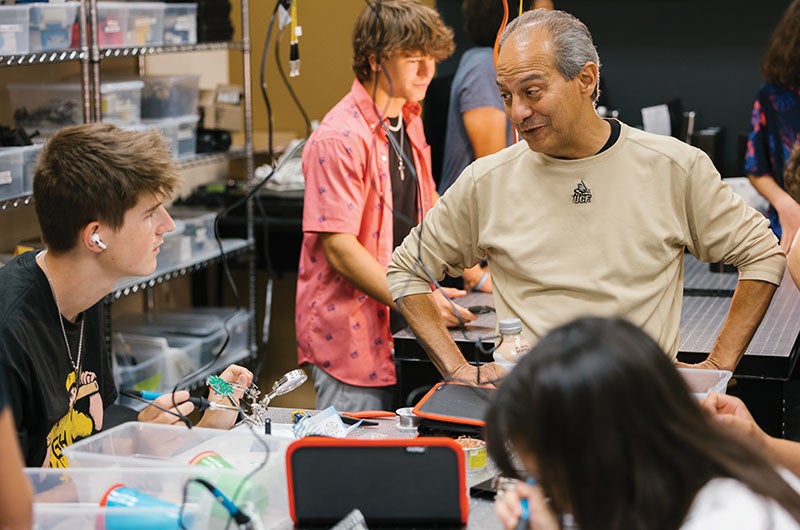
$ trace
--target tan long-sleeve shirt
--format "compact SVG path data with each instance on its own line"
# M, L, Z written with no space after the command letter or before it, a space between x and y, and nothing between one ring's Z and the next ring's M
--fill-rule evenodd
M456 276L488 254L498 319L516 316L522 320L524 333L532 344L552 328L583 315L620 315L643 327L673 357L678 353L683 284L683 255L686 248L702 261L729 263L739 267L740 279L780 283L786 260L763 216L749 207L724 183L708 157L701 151L673 138L646 133L623 125L619 139L611 148L597 155L577 160L561 160L534 152L523 142L472 163L394 253L387 277L393 299L429 291L429 281L417 263L420 258L434 278L441 279L445 273Z

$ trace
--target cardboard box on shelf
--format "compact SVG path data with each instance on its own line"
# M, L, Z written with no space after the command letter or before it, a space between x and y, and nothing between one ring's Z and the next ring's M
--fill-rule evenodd
M244 126L243 91L241 86L233 85L219 85L216 89L212 90L205 89L200 91L199 100L199 105L203 111L203 129L221 129L231 131L242 131Z

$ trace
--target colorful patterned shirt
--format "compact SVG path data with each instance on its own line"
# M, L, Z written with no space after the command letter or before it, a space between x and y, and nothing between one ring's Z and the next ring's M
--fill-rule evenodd
M784 169L794 143L800 139L800 89L792 88L766 83L759 89L753 107L750 132L746 150L744 169L746 174L757 176L770 175L780 187L784 188L783 179ZM776 209L771 205L768 214L770 219L771 227L777 236L782 234Z
M299 364L312 363L342 382L363 387L386 386L397 382L392 358L393 342L390 330L389 308L358 290L327 262L321 243L319 233L353 233L367 251L386 269L393 251L392 189L388 165L390 147L380 123L373 100L357 79L348 94L330 110L308 141L303 151L303 172L306 184L304 196L303 237L298 274L295 314ZM436 198L434 182L432 178L430 148L425 139L418 103L407 103L402 110L418 176L422 215L429 210Z

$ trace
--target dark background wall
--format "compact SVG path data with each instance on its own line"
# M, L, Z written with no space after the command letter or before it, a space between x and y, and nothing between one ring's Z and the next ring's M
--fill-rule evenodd
M756 2L713 0L688 0L678 1L656 0L555 0L555 7L570 12L586 23L592 33L602 62L601 75L605 95L602 102L610 109L619 109L621 119L631 125L642 125L641 108L680 98L683 110L694 110L696 114L696 129L717 126L723 129L720 171L725 176L741 176L741 137L748 132L753 98L761 83L760 60L772 31L790 2L786 0L762 0ZM459 0L437 0L437 7L447 22L457 30L458 54L441 65L438 76L454 72L461 53L470 46L463 32Z

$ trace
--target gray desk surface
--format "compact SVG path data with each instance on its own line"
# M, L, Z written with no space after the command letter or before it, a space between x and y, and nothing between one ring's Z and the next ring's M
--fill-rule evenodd
M738 281L738 274L712 272L707 263L699 262L690 254L685 255L685 292L680 325L681 333L679 358L688 362L698 362L710 352L722 326L730 306L730 297ZM796 345L800 330L800 294L787 271L762 321L736 370L736 376L786 380L790 376L796 360ZM477 321L467 324L467 332L457 329L451 330L451 335L462 350L466 352L477 339L490 344L495 333L496 314L492 312L480 315ZM406 328L395 334L396 357L401 360L423 360L427 358L410 330ZM491 294L471 293L458 301L462 305L493 305Z
M734 272L721 273L719 272L714 272L709 269L709 264L698 260L690 253L684 254L684 295L694 294L701 295L732 296L738 281L738 273Z
M467 530L488 530L501 529L502 526L493 513L493 502L486 500L469 497L469 513ZM397 428L397 417L373 419L380 425L372 427L359 428L349 437L362 438L412 438L416 436L415 432L404 431ZM496 475L496 469L490 461L484 470L467 474L467 485L472 486ZM269 415L274 423L291 423L291 408L269 408ZM277 526L272 525L269 527L278 530L294 528L289 519L280 522ZM375 462L376 468L379 472L380 462Z
M465 329L451 329L450 333L456 341L465 342L473 342L479 339L484 342L493 343L493 337L497 334L496 325L496 314L492 311L487 313L477 314L477 320L468 323ZM471 292L462 298L453 300L463 307L480 305L494 307L492 293ZM394 338L416 340L412 331L407 327L394 334Z

